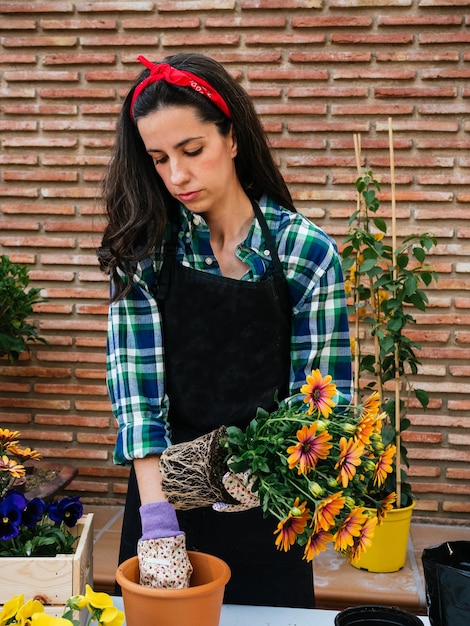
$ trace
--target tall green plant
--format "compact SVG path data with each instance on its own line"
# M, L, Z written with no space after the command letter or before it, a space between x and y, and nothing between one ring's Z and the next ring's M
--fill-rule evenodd
M349 220L349 229L342 252L343 268L346 278L346 287L351 302L350 313L353 320L353 339L355 404L365 389L377 391L387 417L383 433L383 444L397 443L398 457L409 468L407 453L400 434L410 426L410 421L406 416L410 398L413 393L425 409L429 399L426 391L414 387L410 377L416 374L421 363L416 353L421 346L407 336L407 329L416 322L412 310L425 311L428 301L424 288L437 280L437 275L427 261L427 254L438 242L430 232L405 237L395 249L387 241L387 223L378 213L380 203L377 193L381 188L372 171L366 171L356 181L355 185L358 195L358 207ZM383 486L386 495L393 492L398 492L397 506L407 506L412 498L411 487L407 481L406 470L395 467Z
M41 341L45 343L44 339L40 337L37 328L26 320L33 312L33 305L41 301L40 288L28 288L30 280L27 267L11 262L7 255L1 255L0 260L0 356L8 355L11 362L16 361L21 353L27 348L27 343L31 341Z

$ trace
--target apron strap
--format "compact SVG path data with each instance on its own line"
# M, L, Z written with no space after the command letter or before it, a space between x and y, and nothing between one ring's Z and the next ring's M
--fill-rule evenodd
M164 245L164 259L157 284L151 290L153 295L160 301L165 299L171 283L171 278L173 262L177 252L177 228L173 223L170 238ZM288 287L287 283L278 254L276 244L267 224L266 220L258 204L254 199L250 199L254 212L255 216L259 223L265 240L272 259L274 270L273 275L276 285L276 289L280 289L288 292Z

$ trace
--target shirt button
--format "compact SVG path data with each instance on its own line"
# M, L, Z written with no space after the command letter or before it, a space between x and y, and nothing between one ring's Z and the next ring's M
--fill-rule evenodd
M213 263L213 259L210 257L206 257L205 262L208 265L212 265Z
M269 256L270 255L270 251L267 249L265 249L263 254L266 256Z
M195 226L198 226L201 222L201 218L197 215L193 217L193 222Z

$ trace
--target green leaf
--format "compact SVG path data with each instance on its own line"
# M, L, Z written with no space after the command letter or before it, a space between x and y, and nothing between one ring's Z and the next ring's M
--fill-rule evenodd
M424 409L426 409L428 405L429 401L429 396L427 392L421 389L414 389L414 392L416 397Z
M382 218L375 217L373 220L374 223L378 230L379 229L381 232L386 233L387 231L387 226L385 220Z
M374 258L364 260L364 262L360 264L360 268L359 269L361 273L366 273L374 268L375 268L377 261L376 257Z

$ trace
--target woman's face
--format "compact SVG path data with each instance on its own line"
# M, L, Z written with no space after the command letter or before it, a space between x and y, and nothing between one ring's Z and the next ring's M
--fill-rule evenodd
M147 151L154 161L155 168L169 192L191 211L197 213L212 213L219 208L228 208L240 187L233 162L237 152L237 145L231 132L225 137L221 135L216 125L211 122L201 122L194 107L170 106L154 112L138 120L137 127Z

